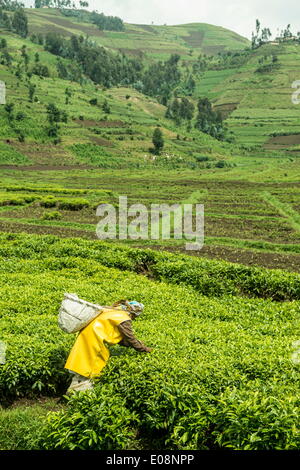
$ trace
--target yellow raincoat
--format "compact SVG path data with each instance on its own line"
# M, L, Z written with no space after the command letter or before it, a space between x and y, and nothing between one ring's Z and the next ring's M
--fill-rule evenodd
M118 344L123 338L117 326L125 321L132 320L127 312L121 309L121 307L106 309L82 330L79 333L65 365L66 369L77 373L85 377L92 378L98 376L108 361L110 354L108 348L105 346L104 341L110 344Z

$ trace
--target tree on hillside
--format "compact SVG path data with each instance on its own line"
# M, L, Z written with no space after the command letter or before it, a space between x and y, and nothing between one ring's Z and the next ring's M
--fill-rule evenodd
M60 122L67 122L67 113L64 111L59 110L55 104L51 103L49 104L48 104L46 109L47 111L47 118L50 124L52 124Z
M181 73L179 68L179 64L180 56L174 53L167 61L163 62L160 61L151 65L144 73L142 80L143 82L143 92L148 95L162 99L169 99L174 89L180 82L181 77Z
M2 9L8 11L14 11L21 8L25 8L25 5L22 3L15 0L0 0L0 9Z
M159 155L164 146L164 141L162 131L157 127L154 131L152 140L154 147L154 154Z
M283 32L283 38L286 39L291 38L293 35L291 31L291 26L289 23L286 28Z
M14 118L13 113L14 107L14 103L7 103L4 108L7 113L8 119L10 121L12 121Z
M51 53L56 55L60 55L61 54L63 49L64 49L64 41L62 37L52 32L50 32L46 34L45 41L45 50L46 50Z
M196 121L195 128L205 133L206 133L219 140L223 140L225 136L225 129L223 125L223 121L220 112L216 112L212 109L212 105L208 99L209 98L200 98L198 102L198 113Z
M252 49L259 47L270 40L272 34L269 28L265 28L261 29L261 25L259 20L257 18L256 23L256 33L255 35L252 31Z
M105 98L105 100L102 106L102 110L103 110L105 114L110 114L111 112L111 110L108 102Z
M14 14L12 20L12 29L19 35L24 38L26 38L28 34L28 22L27 17L23 9L19 9L14 12Z
M11 20L9 15L0 7L0 26L6 29L11 30L12 26L11 25Z
M169 105L166 112L166 117L175 120L176 124L179 125L182 119L183 120L187 120L189 121L193 118L194 114L194 108L195 110L193 103L188 100L188 99L184 97L179 102L179 99L175 98Z
M29 101L32 102L34 101L34 97L36 90L36 85L31 83L29 83L28 88L29 97Z

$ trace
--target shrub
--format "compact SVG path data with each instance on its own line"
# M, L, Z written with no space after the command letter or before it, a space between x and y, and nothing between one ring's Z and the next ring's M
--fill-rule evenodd
M51 208L56 207L57 201L54 197L50 196L44 198L40 201L40 205L43 207L47 208Z
M299 365L291 360L292 344L298 337L295 328L299 315L299 301L276 302L271 299L299 299L299 275L275 270L269 270L148 250L141 250L79 239L62 239L52 236L35 236L20 234L0 234L0 272L1 340L7 344L6 363L0 366L0 398L3 402L18 398L64 394L71 378L63 367L75 337L62 332L57 326L57 315L64 292L75 292L82 298L108 306L116 299L127 297L141 300L146 306L145 313L133 324L138 337L155 350L150 354L137 354L134 350L117 347L111 348L111 358L92 391L70 397L63 411L50 414L39 443L44 449L122 449L147 442L157 449L299 449L299 401L295 392L299 387ZM151 279L136 273L146 273Z
M77 198L79 199L68 199L60 200L58 204L58 208L64 210L78 211L89 206L89 201L85 199L81 199Z
M62 218L62 214L58 211L53 211L51 212L44 212L42 216L42 219L45 220L60 220Z
M117 450L126 448L133 437L134 433L131 426L136 423L136 416L130 412L126 407L125 399L120 394L116 394L112 386L107 386L98 391L97 395L94 391L90 391L83 394L74 395L69 399L68 406L65 412L50 413L48 417L48 426L45 431L40 444L44 449L77 450Z

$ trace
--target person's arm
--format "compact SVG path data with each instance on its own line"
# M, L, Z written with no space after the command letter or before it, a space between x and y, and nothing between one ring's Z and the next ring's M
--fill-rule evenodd
M136 338L133 333L132 324L131 320L127 320L123 322L118 326L123 338L121 342L119 344L126 347L132 347L139 352L151 352L152 350L153 349L149 348Z

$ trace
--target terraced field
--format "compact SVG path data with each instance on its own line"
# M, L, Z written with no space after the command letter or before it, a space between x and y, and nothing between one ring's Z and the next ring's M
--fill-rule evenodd
M300 271L300 222L298 212L300 201L299 183L266 183L243 181L213 181L186 171L181 173L166 171L150 173L146 171L135 175L123 170L105 171L74 169L56 171L47 169L39 172L33 170L29 171L3 170L0 219L0 231L27 231L31 233L50 233L65 236L81 236L96 240L96 227L99 220L96 215L96 207L102 203L109 203L118 208L120 195L127 195L129 205L139 203L145 205L145 209L150 213L152 203L203 203L205 208L205 247L199 252L190 252L196 256L204 256L222 258L233 261L272 267L278 267L293 271ZM128 239L126 243L137 246L163 247L170 250L184 251L185 240L172 240L135 240Z
M292 95L295 90L291 87L293 82L299 79L299 45L288 44L266 45L258 49L251 57L244 66L220 70L204 72L197 86L196 95L205 95L212 99L216 108L228 114L227 124L234 133L237 141L246 147L254 150L256 154L261 154L264 149L281 153L285 151L291 155L298 155L300 129L298 116L299 112L298 106L292 103ZM275 55L278 59L277 67L272 70L261 73L257 72L259 61L264 56L268 56L267 63Z
M185 25L167 26L125 24L125 32L101 31L93 24L80 22L74 18L64 17L58 10L50 9L29 9L28 12L30 32L45 33L49 31L66 36L83 33L103 46L132 55L142 56L152 59L167 59L171 54L178 53L186 60L193 60L192 56L200 53L215 54L223 50L239 50L250 44L247 39L227 29L202 23L197 23Z

